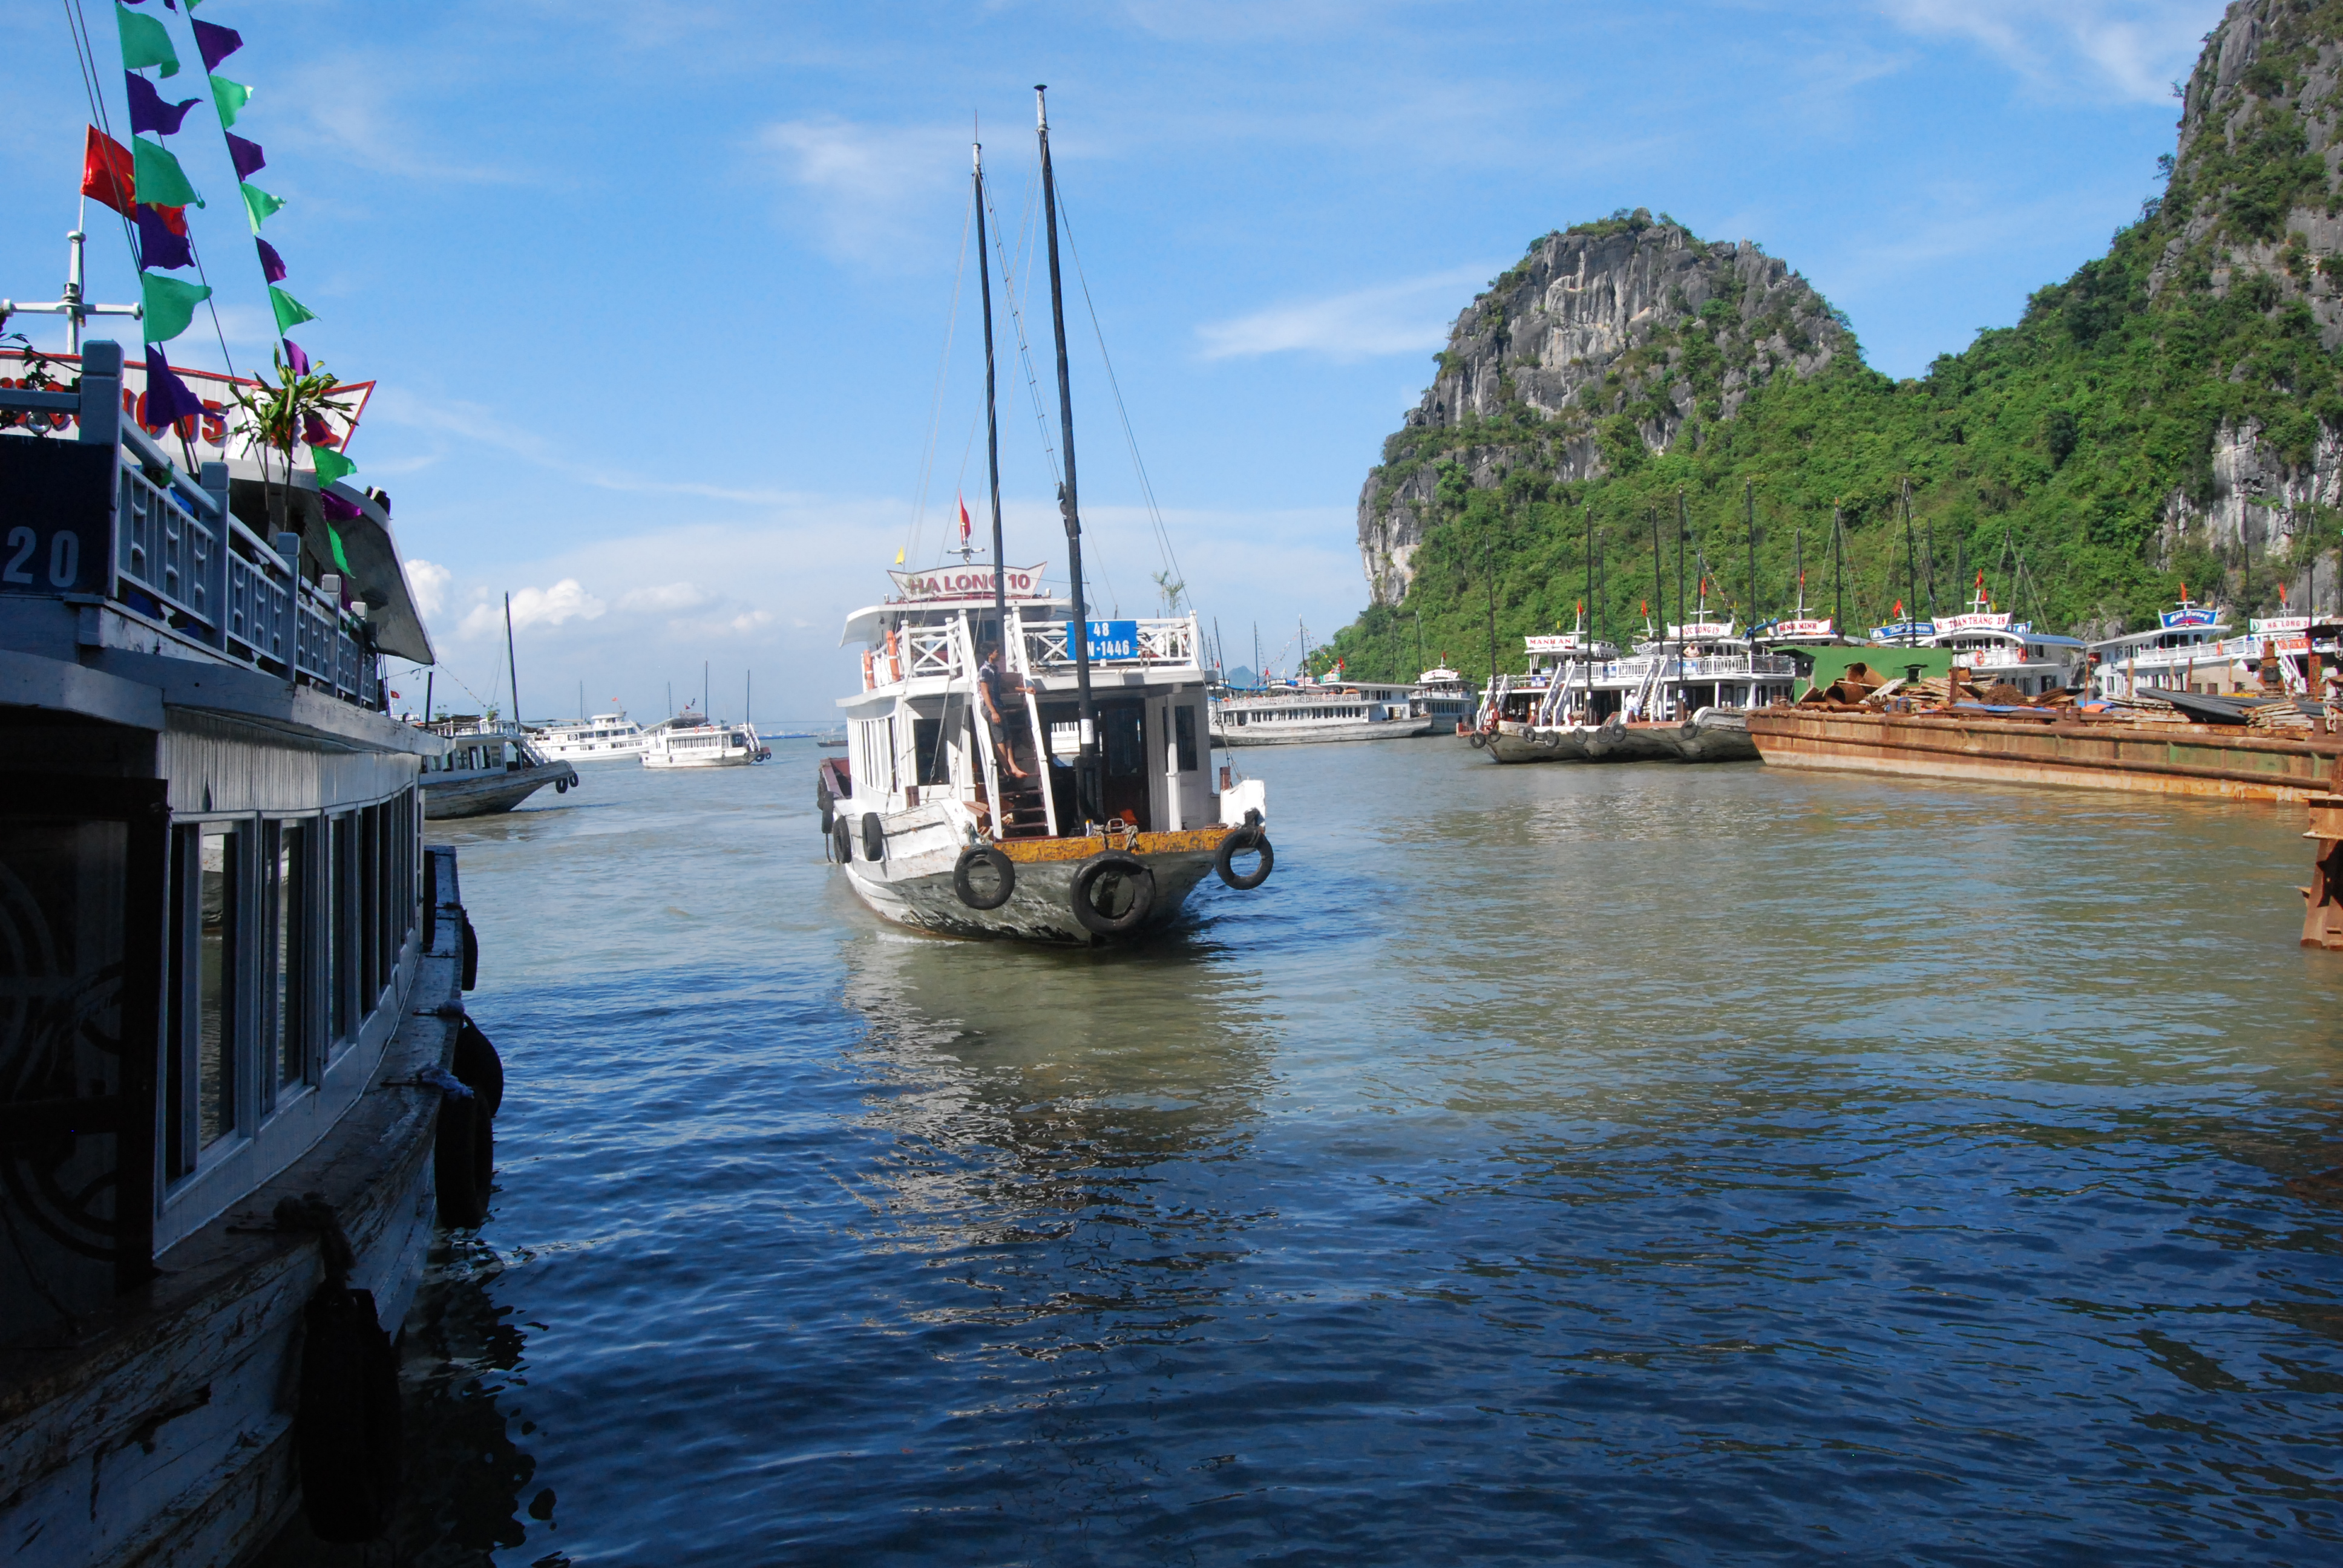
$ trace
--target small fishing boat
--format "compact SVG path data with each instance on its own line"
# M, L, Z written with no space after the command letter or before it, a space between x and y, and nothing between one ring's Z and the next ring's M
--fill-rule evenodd
M1048 591L1044 568L1004 566L982 149L976 151L972 188L984 325L992 563L893 573L896 595L850 616L842 640L863 642L861 689L840 701L848 718L848 758L822 759L816 789L830 853L857 897L885 920L943 933L1089 944L1141 935L1172 920L1197 883L1216 872L1232 888L1258 888L1272 869L1263 783L1210 774L1207 682L1196 616L1092 619L1084 598L1080 506L1058 256L1059 226L1045 111L1038 129L1061 414L1061 508L1070 558L1066 592Z
M427 760L421 779L426 818L435 819L470 818L509 811L548 785L563 794L582 783L574 767L567 761L549 761L536 749L532 737L518 726L492 719L461 719L437 722L428 728L449 742L445 754Z
M548 761L579 762L639 759L647 745L645 729L620 710L570 723L548 724L530 733L531 746Z

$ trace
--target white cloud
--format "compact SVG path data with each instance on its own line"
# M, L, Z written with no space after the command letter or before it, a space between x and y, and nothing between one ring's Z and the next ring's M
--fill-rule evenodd
M768 125L757 136L758 147L775 156L783 177L804 192L824 249L841 256L867 263L890 261L914 250L931 254L935 240L930 226L915 221L920 209L938 201L962 178L968 149L966 129L932 126L873 126L829 116Z
M608 608L604 601L587 592L576 578L566 578L548 588L527 587L511 595L510 608L511 623L516 631L540 625L557 627L572 618L589 620L600 618ZM467 615L460 628L461 635L469 638L499 631L503 626L503 604L483 600Z
M1197 328L1205 359L1252 357L1282 352L1316 353L1342 363L1391 354L1434 350L1446 341L1449 326L1467 287L1485 282L1499 267L1478 264L1399 283L1357 290L1313 301L1291 302Z
M2169 101L2170 82L2186 75L2204 34L2220 20L2223 0L1875 0L1884 15L1908 30L1927 35L1966 37L2039 86L2066 86L2080 77L2128 100L2151 103Z
M410 594L419 617L427 624L446 604L447 591L453 580L453 573L448 568L417 557L404 562L404 570Z
M622 595L618 602L620 611L660 611L670 612L700 608L709 602L713 597L705 590L689 582L676 582L664 585L636 589Z

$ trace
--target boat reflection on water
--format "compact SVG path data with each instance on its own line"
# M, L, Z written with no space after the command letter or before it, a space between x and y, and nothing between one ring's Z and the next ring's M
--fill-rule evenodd
M538 1462L523 1444L538 1429L514 1407L512 1391L524 1381L526 1337L511 1306L498 1306L491 1292L504 1267L496 1251L473 1236L441 1233L400 1342L405 1403L404 1486L386 1540L342 1546L319 1542L297 1515L254 1563L252 1568L366 1568L386 1562L444 1568L488 1568L498 1551L521 1547L532 1534L542 1538L555 1523L553 1492L532 1484ZM569 1559L558 1551L539 1553L531 1568L563 1568Z

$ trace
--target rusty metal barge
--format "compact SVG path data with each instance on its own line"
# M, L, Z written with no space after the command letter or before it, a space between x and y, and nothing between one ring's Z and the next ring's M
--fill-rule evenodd
M2064 709L1987 710L1957 706L1902 712L1800 705L1755 709L1747 716L1749 733L1768 766L1853 770L2267 801L2300 801L2333 791L2343 735L2267 732L2227 725L2156 721Z

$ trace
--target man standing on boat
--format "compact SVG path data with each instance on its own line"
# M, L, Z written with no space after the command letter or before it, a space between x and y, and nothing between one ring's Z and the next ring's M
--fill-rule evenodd
M1021 780L1031 777L1017 766L1012 738L1004 717L1002 699L1022 696L1031 689L1024 678L1005 669L1001 646L989 641L978 673L980 697L1002 769L1011 778Z

